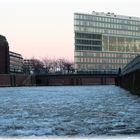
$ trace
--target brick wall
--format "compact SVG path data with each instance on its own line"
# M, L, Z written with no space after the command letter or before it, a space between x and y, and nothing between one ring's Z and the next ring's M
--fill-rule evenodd
M11 86L10 75L4 74L0 74L0 86Z
M106 85L115 84L115 77L97 76L86 76L70 75L72 76L67 75L63 76L65 75L58 75L60 76L56 75L57 76L51 75L53 76L49 75L44 76L46 75L42 76L38 76L36 77L36 81L37 85L41 86L54 85Z
M37 84L36 83L35 76L29 76L21 74L0 74L0 86L29 86Z
M60 85L106 85L115 84L115 79L114 77L98 76L88 76L68 75L64 75L48 76L49 75L41 76L31 76L20 74L0 74L0 86L31 86L35 85L39 86Z

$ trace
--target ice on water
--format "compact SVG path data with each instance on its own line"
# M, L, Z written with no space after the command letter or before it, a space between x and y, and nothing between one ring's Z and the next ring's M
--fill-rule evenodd
M0 88L0 136L86 136L109 135L131 135L140 134L140 97L135 95L131 94L127 91L115 86L69 86L61 87L30 87L4 88Z

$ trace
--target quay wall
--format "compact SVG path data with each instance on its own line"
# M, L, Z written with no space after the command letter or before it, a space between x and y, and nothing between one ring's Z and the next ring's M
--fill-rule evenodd
M22 74L0 74L0 85L1 87L14 86L29 86L36 85L36 83L35 76L30 76Z
M140 95L140 70L136 70L136 71L131 72L124 75L122 75L117 78L116 79L116 85L128 90L132 93L135 94Z
M36 85L39 86L46 86L63 85L111 85L115 84L115 77L113 76L96 75L48 75L46 76L36 76Z
M136 57L125 66L121 71L118 77L117 79L116 77L116 85L117 85L128 90L132 93L135 94L140 95L140 55L139 55Z
M11 86L10 75L6 74L0 74L0 86Z
M57 86L74 85L114 85L115 83L115 78L114 76L98 75L35 75L37 76L32 75L16 74L0 74L0 86L2 87L13 86Z

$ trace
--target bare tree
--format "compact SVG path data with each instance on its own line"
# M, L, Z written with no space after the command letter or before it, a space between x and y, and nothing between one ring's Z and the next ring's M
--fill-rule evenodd
M42 62L43 62L45 73L49 73L53 72L54 66L54 61L52 59L48 59L46 56L45 58L43 58Z
M30 74L30 68L28 64L27 66L24 62L22 67L23 69L23 73L26 74Z
M45 71L47 73L68 73L73 72L73 62L71 62L68 60L63 58L55 59L48 59L47 57L42 60L42 61L44 65Z
M73 72L73 62L70 61L64 58L59 59L57 60L57 64L59 68L62 73L68 73Z
M43 62L38 59L32 58L31 61L32 61L33 69L34 74L43 74L44 72L44 66Z
M72 70L74 70L73 66L74 66L73 62L69 61L70 60L63 59L63 64L64 70L68 73L73 73L74 71Z
M34 74L42 74L57 73L73 73L74 71L73 64L74 63L68 60L63 58L55 59L50 59L46 57L41 60L33 58L31 59L30 60L32 64L32 70ZM29 73L30 75L30 71L31 71L29 66L24 65L24 71L25 73Z

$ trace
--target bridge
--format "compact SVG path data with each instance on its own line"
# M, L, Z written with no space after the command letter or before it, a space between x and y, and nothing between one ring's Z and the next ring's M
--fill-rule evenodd
M40 75L36 75L36 85L40 86L44 86L59 85L111 85L115 84L115 78L117 77L118 73L117 71L108 71L102 70L104 71L99 70L101 71L96 71L81 72L74 74L52 74Z
M121 71L120 75L119 75L117 79L116 77L116 85L117 85L130 91L135 94L139 94L140 96L140 55L138 56L128 63Z
M47 86L64 85L114 85L115 83L115 79L117 76L118 72L116 71L107 71L103 70L97 71L98 70L94 71L82 72L76 73L71 73L63 74L58 73L39 75L34 75L16 74L0 74L0 86Z

